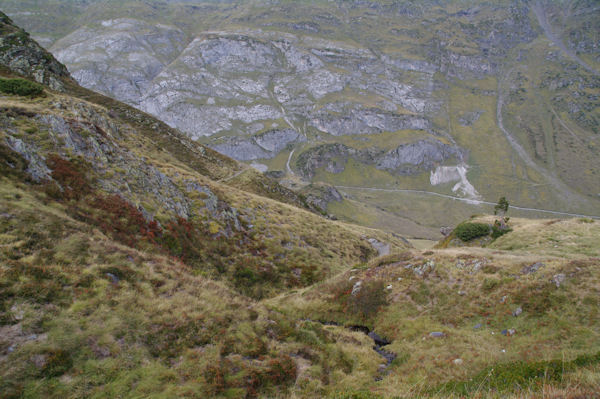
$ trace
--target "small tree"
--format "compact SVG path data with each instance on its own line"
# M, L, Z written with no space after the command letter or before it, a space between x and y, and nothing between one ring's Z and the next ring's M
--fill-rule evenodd
M494 213L495 215L504 216L508 211L509 206L509 202L507 201L506 197L502 196L497 203L494 208Z
M494 225L501 231L508 230L507 223L509 219L505 216L508 211L509 203L507 199L504 196L499 199L498 203L494 206L494 214L500 216L500 219L495 221Z

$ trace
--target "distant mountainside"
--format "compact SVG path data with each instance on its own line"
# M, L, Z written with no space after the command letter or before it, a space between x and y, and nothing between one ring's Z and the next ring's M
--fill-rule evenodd
M463 221L433 248L418 250L398 235L332 220L316 212L326 202L346 203L332 186L315 183L305 197L285 188L267 176L197 142L138 109L77 85L66 68L0 11L0 399L33 398L341 398L352 399L496 397L588 398L596 395L600 373L599 260L600 222L589 218L537 220L480 216ZM327 146L357 157L377 157L377 151L331 143ZM428 139L426 146L459 157L460 148ZM321 158L310 155L305 165L316 165Z
M153 115L216 150L278 178L285 185L315 198L321 184L335 186L342 201L319 200L328 212L355 222L416 236L437 237L439 227L487 210L486 205L454 200L425 193L364 191L368 188L420 190L474 200L496 201L501 195L524 207L594 215L600 214L599 96L600 92L600 10L595 1L423 1L252 1L230 2L192 1L52 1L45 4L0 0L0 7L34 34L69 69L80 84L123 101ZM430 211L396 204L416 202L451 211ZM530 210L523 215L545 216Z

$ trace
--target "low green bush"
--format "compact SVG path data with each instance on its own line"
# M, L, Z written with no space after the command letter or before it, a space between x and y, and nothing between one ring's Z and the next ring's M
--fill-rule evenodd
M11 79L0 78L0 92L8 94L23 96L35 97L43 95L44 91L43 86L37 83L24 79L19 78Z
M512 229L510 228L505 228L503 229L495 225L493 226L492 227L492 232L491 234L493 239L499 238L499 237L512 231Z
M455 227L454 234L463 241L466 242L476 238L488 235L490 232L490 228L487 224L479 223L463 223Z

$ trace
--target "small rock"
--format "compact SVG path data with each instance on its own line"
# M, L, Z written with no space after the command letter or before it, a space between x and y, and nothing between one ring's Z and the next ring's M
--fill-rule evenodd
M358 282L354 284L353 289L352 287L351 295L354 296L360 292L362 284L362 281L358 281Z
M451 227L441 227L440 229L440 233L445 237L447 237L453 230L453 228Z
M402 281L403 280L402 277L398 277L397 280L398 281Z
M553 276L553 281L555 284L557 288L559 288L566 278L565 274L560 273Z
M23 309L16 305L13 305L10 310L13 314L14 319L18 321L19 321L23 320L24 316L25 313Z
M524 274L531 274L536 272L540 269L545 266L545 264L541 262L537 262L533 264L532 265L523 267L522 272Z
M12 345L7 348L7 352L10 353L14 352L14 351L16 348L16 344L14 344Z
M119 282L119 278L115 275L109 272L110 273L106 273L106 276L110 279L113 284L118 284Z
M454 359L453 363L456 365L461 365L463 362L463 360L459 358L455 359Z
M506 353L506 350L504 349L501 350L502 353Z
M518 317L521 313L522 315L522 309L523 308L519 307L515 309L512 314L513 314L514 317Z
M463 296L467 294L466 293L465 291L460 291L459 289L458 294L459 296Z
M392 285L391 284L386 287L387 290L391 290L392 289Z
M37 368L42 369L47 363L47 355L41 354L36 354L38 355L34 355L31 359L34 364Z
M442 332L430 332L429 336L433 338L440 338L445 337L446 334Z

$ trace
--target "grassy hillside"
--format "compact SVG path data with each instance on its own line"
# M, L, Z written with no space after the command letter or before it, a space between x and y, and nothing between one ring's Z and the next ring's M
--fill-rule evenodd
M51 70L56 60L23 34L4 50L17 55L10 59L31 68L18 75L7 62L0 71L0 398L208 398L333 398L552 397L594 397L600 384L599 263L600 222L592 219L552 220L510 219L509 232L494 240L432 250L416 250L398 235L330 220L306 208L304 199L258 173L191 140L148 115L116 101L76 86L62 68ZM0 13L1 39L22 32ZM482 216L466 222L492 224L492 216ZM327 186L313 188L333 195Z
M513 230L483 248L475 244L463 247L422 251L411 250L376 259L363 266L296 293L283 295L267 302L271 308L295 318L306 318L349 326L364 325L391 343L382 348L396 356L384 371L372 370L371 377L381 381L345 380L348 397L549 397L594 397L600 382L598 296L600 223L585 219L559 220L510 220L509 225ZM471 222L490 222L493 217L484 217Z
M263 176L246 171L240 164L196 143L149 116L113 100L78 87L66 76L56 76L61 92L24 79L5 66L1 69L0 128L0 265L0 387L1 397L112 397L123 394L135 396L209 396L246 397L282 395L294 384L299 365L293 360L304 331L291 320L265 309L258 299L314 283L371 258L378 253L367 239L375 239L399 248L408 246L400 239L379 231L333 222L304 208L299 197ZM26 41L27 51L19 54L35 71L37 55L45 52L25 36L6 51L14 51ZM307 343L323 360L344 349L331 336L329 348ZM1 32L9 36L21 32L3 17ZM240 176L252 175L242 184L235 180ZM44 61L56 62L47 52Z

